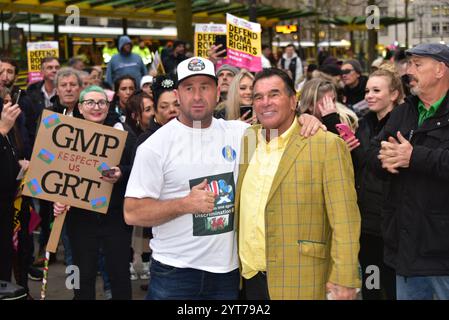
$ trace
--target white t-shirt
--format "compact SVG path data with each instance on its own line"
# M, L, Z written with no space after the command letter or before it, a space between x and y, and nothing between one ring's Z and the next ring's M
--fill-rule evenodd
M150 242L153 258L165 264L181 268L192 268L217 273L226 273L238 268L236 237L234 230L234 203L238 173L241 139L248 124L240 121L228 121L214 118L210 127L205 129L187 127L176 119L165 125L146 140L138 148L126 192L126 197L143 198L151 198L161 200L180 198L188 195L192 187L207 178L209 190L214 191L217 195L213 212L209 214L185 214L161 225L152 228L153 238Z

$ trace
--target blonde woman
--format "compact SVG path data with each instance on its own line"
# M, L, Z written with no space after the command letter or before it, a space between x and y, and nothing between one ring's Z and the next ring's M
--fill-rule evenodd
M379 69L370 75L366 86L365 97L369 107L369 112L360 120L354 143L348 140L347 143L352 155L358 201L361 217L361 230L359 259L362 270L362 283L366 282L368 275L365 271L371 265L375 265L379 268L380 282L378 288L372 290L362 286L362 295L364 300L378 300L383 299L392 300L396 299L395 272L383 262L384 245L381 230L382 218L381 214L384 203L384 190L389 190L387 182L377 177L367 164L371 140L380 133L386 124L393 109L403 102L404 94L401 79L392 66L384 63Z
M251 73L245 70L241 70L233 79L231 83L229 88L226 102L222 114L224 111L224 118L227 120L235 120L239 119L248 123L252 123L255 119L255 115L253 115L252 108L253 83L254 77Z
M355 132L358 126L358 119L356 114L351 110L337 101L337 96L336 89L333 83L319 78L309 80L304 86L299 104L299 109L301 113L308 113L313 115L322 121L329 131L334 133L339 134L335 126L336 124L345 123Z

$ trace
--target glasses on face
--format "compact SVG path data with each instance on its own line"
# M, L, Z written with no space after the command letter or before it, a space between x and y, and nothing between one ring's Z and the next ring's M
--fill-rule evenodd
M352 69L341 69L342 71L347 72L348 75L350 73L355 70L351 68Z
M93 109L97 104L98 106L98 107L102 109L107 107L109 105L108 101L103 99L98 101L96 101L92 99L87 99L89 100L84 100L83 99L82 104L91 109Z

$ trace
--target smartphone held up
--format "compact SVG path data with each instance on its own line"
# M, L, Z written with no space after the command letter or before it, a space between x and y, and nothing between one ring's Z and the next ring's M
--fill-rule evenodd
M348 125L341 123L336 125L336 128L342 138L346 141L355 136L351 129Z
M226 58L227 54L227 42L226 35L216 35L215 37L215 41L214 45L216 46L221 45L221 46L218 50L218 52L220 52L224 50L224 52L217 56L220 58Z

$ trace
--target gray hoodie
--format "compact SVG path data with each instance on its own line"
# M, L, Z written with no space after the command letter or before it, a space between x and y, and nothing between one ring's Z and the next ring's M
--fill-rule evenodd
M132 53L126 54L121 50L125 44L132 43L130 38L127 36L121 36L118 44L119 54L114 55L109 63L108 62L106 73L106 81L113 89L114 82L116 79L124 75L130 75L135 79L137 84L139 84L143 76L147 74L147 70L145 66L142 61L142 59L139 55Z

